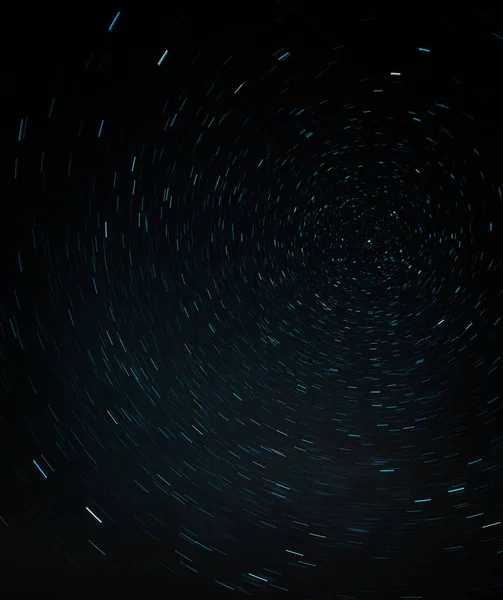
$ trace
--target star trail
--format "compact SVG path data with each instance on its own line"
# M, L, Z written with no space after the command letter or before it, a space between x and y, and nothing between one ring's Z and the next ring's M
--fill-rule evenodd
M472 7L451 13L342 9L278 2L263 11L258 7L90 8L11 13L13 43L4 60L4 139L0 308L0 546L6 585L110 592L163 591L177 596L366 599L497 598L503 588L502 419L503 210L501 84L498 66L503 59L503 23Z

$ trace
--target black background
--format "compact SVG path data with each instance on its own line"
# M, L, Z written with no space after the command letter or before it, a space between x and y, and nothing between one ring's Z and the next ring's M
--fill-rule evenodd
M467 491L458 502L472 502L467 514L485 512L489 524L501 516L501 455L499 399L482 418L480 414L501 390L501 376L486 369L501 353L501 299L500 228L502 123L499 66L503 57L503 25L490 15L471 9L451 11L411 9L362 11L281 2L262 9L255 4L123 10L112 33L107 30L116 10L79 7L10 10L4 17L2 137L5 149L0 235L1 263L1 516L9 524L1 532L2 569L9 587L111 593L137 591L215 596L228 593L213 580L235 582L243 588L228 594L305 598L498 597L501 578L502 527L469 529L445 491L454 480L465 480ZM160 324L195 296L191 291L218 277L223 283L219 299L232 306L241 266L275 276L284 269L289 283L274 295L259 287L242 300L252 322L259 302L266 304L274 328L287 313L284 306L304 290L317 311L316 291L326 298L326 281L346 275L333 306L402 315L407 324L398 328L397 342L406 357L413 340L424 338L444 314L460 326L474 320L478 337L461 350L464 341L428 346L424 372L411 371L406 358L397 360L411 390L430 376L429 394L445 389L430 429L415 440L413 451L374 433L374 449L359 458L383 454L405 459L434 450L433 438L445 435L460 459L446 460L434 475L413 459L403 476L418 497L436 496L413 529L402 528L393 485L384 493L374 475L353 479L355 467L338 454L337 473L351 477L352 492L320 501L321 521L331 522L335 547L320 549L310 539L304 548L324 558L315 571L286 568L280 584L290 592L243 582L242 575L262 569L265 548L272 560L293 543L280 505L269 516L282 532L265 542L254 524L237 517L243 493L234 483L226 519L202 535L217 547L226 532L235 540L228 548L233 560L221 557L217 566L209 562L199 575L179 568L178 508L155 504L167 522L154 542L137 523L154 510L122 481L128 466L165 452L144 426L136 427L136 441L115 454L105 408L124 403L124 394L142 404L139 392L130 386L108 388L92 369L85 350L100 354L99 330L105 336L108 298L118 307L131 354L143 352L138 339L144 335L157 342L155 355L164 357L163 369L190 369L179 355L185 340L212 350L197 323L165 331ZM229 158L234 147L250 152L228 177L230 188L242 180L258 196L282 184L280 205L268 207L263 246L232 247L227 259L222 246L204 264L209 235L203 225L232 209L217 207L209 218L194 217L195 206L212 186L203 179L197 197L174 184L180 199L170 218L172 226L191 222L194 251L179 255L163 245L163 230L153 225L149 236L134 233L136 212L115 212L115 194L106 194L115 171L126 182L131 158L142 147L165 146L166 159L140 177L147 213L159 205L152 188L164 188L168 170L210 172L217 144ZM254 171L264 145L276 156L297 156L301 177L319 165L324 139L351 146L334 166L352 171L363 163L367 195L328 175L320 182L304 180L323 205L335 206L353 193L361 198L352 209L329 210L321 225L313 218L306 224L305 261L293 261L267 244L273 237L297 252L290 230L278 223L295 197L296 180L276 163L266 176ZM168 302L151 281L128 287L127 259L120 258L118 237L109 251L110 272L101 278L97 295L75 251L76 235L91 249L96 214L130 238L136 262L173 272L189 261L188 286L178 289L174 274ZM328 350L330 361L340 366L347 384L369 389L364 366L347 366L345 353L368 353L368 333L343 332L344 353L318 330L331 327L322 315L305 310L297 322L313 351ZM456 265L437 247L424 247L416 229L428 193L440 204L439 218L423 221L426 233L464 227L465 236ZM371 514L374 503L389 502L389 511L378 511L373 538L357 550L337 547L345 523L337 524L338 509ZM101 441L88 443L102 458L93 463L75 440L87 434L85 410L75 409L86 388L96 395L98 407L92 422ZM314 148L302 147L297 129L276 110L318 104L329 99L310 114ZM323 448L339 446L307 400L304 414L298 406L297 418ZM377 151L382 161L397 159L392 147L406 139L411 150L397 168L404 181L386 175L387 198L374 166ZM384 250L403 248L413 265L412 274L401 265L389 271L388 287L374 284ZM210 143L192 151L201 127L200 105L208 114L231 114ZM241 374L232 324L217 344L231 373ZM175 137L165 135L164 101L179 106L186 95L188 103ZM356 135L365 148L352 152L348 105L373 111ZM234 217L239 231L260 227L253 211L254 195ZM197 460L202 448L186 447L182 439L170 452L174 462ZM413 124L408 110L423 115L441 101L450 106L433 122ZM280 75L260 79L277 61L272 55L283 47L292 53ZM82 507L98 505L114 513L97 529ZM155 412L144 406L139 412L152 424L170 423L170 406ZM313 468L300 461L293 480L308 494ZM374 419L362 399L348 418L364 428ZM34 468L32 460L43 453L56 470L45 481ZM263 350L263 364L289 356L288 338L277 348ZM480 455L492 469L477 477L462 466ZM420 268L445 285L435 303ZM293 504L296 515L317 510L300 492ZM219 434L223 446L237 444L242 434L231 427ZM397 308L389 305L393 292L407 282L410 290ZM288 390L292 380L276 373L267 380L276 389ZM388 93L390 70L404 72L398 92ZM241 418L259 418L251 402L234 406ZM73 317L81 320L79 333L68 326L68 297L74 301ZM279 428L284 409L271 404L269 421ZM107 550L106 561L86 543L95 536ZM344 399L325 400L324 411L347 409ZM10 330L12 314L23 333L23 349ZM381 129L389 147L374 150L375 129ZM239 345L244 363L254 360L252 343ZM56 444L70 440L78 450L65 457ZM437 161L457 168L453 186ZM388 220L388 208L402 207L399 223ZM20 119L28 119L26 140L18 141ZM411 177L409 165L425 167L419 182ZM207 83L213 81L222 98L207 97ZM182 416L190 399L187 391L175 408ZM54 344L41 348L36 334L43 331ZM428 417L430 407L418 404L414 418ZM207 390L220 390L217 376L207 379ZM48 403L58 415L61 434L56 432ZM330 466L317 466L319 478L330 477ZM446 553L444 546L465 545L462 553ZM386 548L394 554L392 560L375 560ZM238 126L249 115L253 124L238 134ZM310 193L297 199L308 214ZM476 300L483 292L485 313L477 312ZM424 137L438 138L436 156ZM458 303L452 291L462 284L464 297ZM39 168L41 150L47 155L43 178ZM154 373L161 391L169 378ZM215 500L199 489L198 503ZM435 129L437 122L453 134L453 139ZM156 65L165 48L170 48L165 64ZM156 258L152 259L155 238L162 244ZM343 263L340 272L329 262L335 257ZM244 79L243 95L232 92ZM54 96L54 117L46 119ZM372 90L384 86L381 100ZM406 314L423 312L409 322ZM328 65L326 76L313 78ZM286 474L277 466L277 481ZM103 118L103 137L96 135ZM24 261L19 273L18 251ZM221 66L232 55L229 69ZM34 222L38 243L33 247ZM431 47L431 55L416 50Z

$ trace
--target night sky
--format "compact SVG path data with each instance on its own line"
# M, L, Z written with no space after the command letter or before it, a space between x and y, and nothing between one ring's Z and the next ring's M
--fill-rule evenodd
M0 244L0 569L4 589L117 595L160 592L171 597L333 598L343 600L497 598L503 593L503 252L503 130L501 80L503 22L472 8L430 12L413 5L392 12L286 1L266 4L181 3L178 8L68 6L63 9L11 9L2 20L9 47L2 53L3 143Z

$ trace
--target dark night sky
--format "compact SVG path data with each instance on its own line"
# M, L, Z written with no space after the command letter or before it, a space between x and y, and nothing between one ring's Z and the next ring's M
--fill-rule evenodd
M13 9L2 19L10 47L3 55L3 136L5 151L0 232L0 553L7 587L113 593L161 590L175 596L370 599L498 598L503 584L502 388L503 316L501 63L503 59L503 23L473 7L457 13L323 9L313 3L276 2L263 10L257 5L130 9Z

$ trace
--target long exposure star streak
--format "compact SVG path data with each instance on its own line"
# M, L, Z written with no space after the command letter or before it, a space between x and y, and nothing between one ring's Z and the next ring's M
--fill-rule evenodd
M503 589L502 378L503 335L502 192L503 129L500 66L503 60L503 22L471 7L452 13L345 9L284 1L266 7L229 5L119 8L16 9L5 19L13 40L4 60L4 177L0 301L0 548L7 589L63 589L124 593L165 591L173 596L372 599L497 598Z

